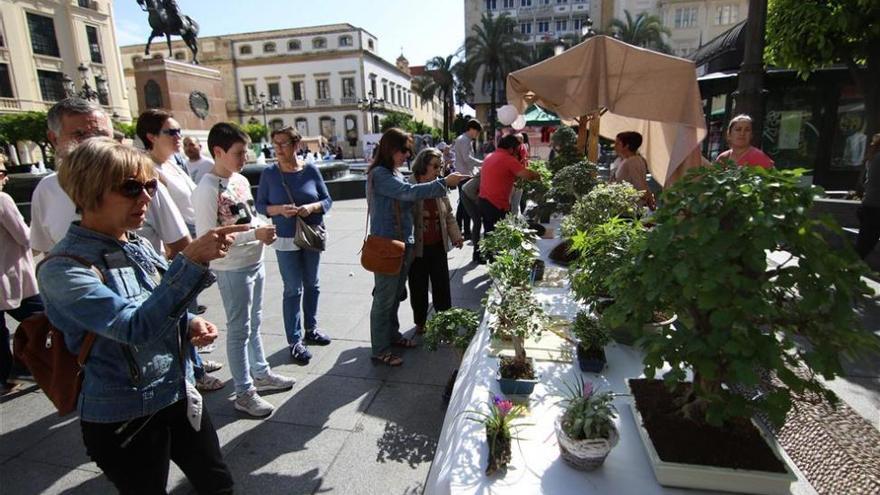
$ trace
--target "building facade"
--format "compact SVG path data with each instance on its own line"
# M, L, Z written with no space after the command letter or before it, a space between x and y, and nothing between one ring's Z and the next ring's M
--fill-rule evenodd
M294 126L303 136L322 136L343 147L346 156L358 156L362 147L359 143L361 135L379 132L380 119L390 110L413 115L414 97L409 72L378 56L377 38L365 30L348 24L330 25L218 36L201 38L199 57L202 65L220 70L227 99L227 113L241 123L255 121L276 129L288 125ZM127 85L134 86L133 60L144 56L144 45L122 47ZM172 43L173 59L190 60L191 55L182 42L178 40ZM153 56L168 56L166 44L153 44ZM260 97L266 101L264 115ZM133 112L139 112L135 102Z
M416 91L413 91L413 102L412 100L413 119L442 131L443 127L443 108L441 99L436 95L431 100L422 99ZM413 79L424 76L429 76L429 71L426 70L425 66L408 66L407 62L409 72ZM450 108L450 113L454 112L454 108Z
M657 13L671 32L668 41L675 55L685 56L695 51L701 46L726 31L739 22L747 17L748 9L748 0L705 0L701 1L685 0L662 0L657 3Z

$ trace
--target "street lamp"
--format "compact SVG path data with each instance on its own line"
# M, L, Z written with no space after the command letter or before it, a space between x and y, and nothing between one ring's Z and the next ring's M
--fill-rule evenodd
M62 83L66 98L76 97L92 101L98 101L103 104L109 95L108 82L103 76L99 74L95 76L95 90L90 86L88 77L89 69L83 62L77 68L81 82L79 91L77 91L73 79L65 73L62 78Z
M362 98L358 99L357 103L359 107L362 111L367 109L370 126L368 126L373 128L373 133L378 132L373 124L373 116L372 116L374 108L377 105L386 103L384 98L375 98L373 91L369 91L366 98Z
M261 111L264 121L264 125L268 133L267 110L280 108L281 104L279 98L276 96L267 97L262 91L251 105L253 107L253 111Z

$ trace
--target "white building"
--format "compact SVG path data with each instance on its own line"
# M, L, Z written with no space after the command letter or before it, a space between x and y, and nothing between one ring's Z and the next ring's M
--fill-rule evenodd
M674 54L680 56L685 56L691 53L701 46L729 29L734 25L747 17L748 9L748 0L662 0L658 2L658 11L665 24L671 31L669 42Z

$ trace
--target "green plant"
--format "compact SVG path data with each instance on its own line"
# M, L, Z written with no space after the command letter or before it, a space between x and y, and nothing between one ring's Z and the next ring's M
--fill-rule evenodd
M516 187L523 190L525 197L540 205L546 201L546 196L552 185L552 173L544 160L535 160L529 162L529 168L539 174L539 180L534 180L516 179Z
M614 217L637 218L641 212L639 201L643 195L629 184L625 183L599 184L583 197L577 200L570 213L563 221L560 228L562 236L566 238L572 238L579 231L588 232L592 228L605 222Z
M252 143L257 143L261 142L263 138L268 138L268 134L266 126L256 122L249 122L241 125L242 130L248 135Z
M583 158L583 153L578 151L577 146L577 133L572 127L566 126L561 126L551 135L551 144L556 151L555 156L548 163L548 168L555 174L563 168L570 165L580 162Z
M466 349L478 329L480 322L479 316L473 311L462 308L452 308L447 310L436 312L427 321L425 327L424 346L431 351L435 351L440 343L449 344L462 351Z
M589 193L598 184L598 170L596 165L586 160L582 160L564 167L555 173L553 177L549 195L557 203L557 210L563 213L569 213L576 201Z
M572 333L577 340L579 345L585 350L601 350L611 340L607 329L598 318L583 310L578 312L571 327Z
M467 411L475 415L467 418L485 426L487 438L489 445L489 457L486 474L491 475L500 468L504 468L511 461L511 439L515 438L512 434L514 429L526 425L513 425L514 421L524 416L526 409L521 405L514 405L511 401L503 399L499 396L495 395L490 405L490 412L486 413L478 411Z
M820 188L799 186L800 171L766 170L755 167L715 166L695 169L665 192L664 203L652 217L656 225L632 253L633 260L612 273L608 283L615 301L604 313L611 325L625 327L643 339L645 374L650 378L667 362L670 369L663 378L670 388L685 380L688 369L693 372L693 392L680 404L679 413L692 420L717 425L732 417L748 417L760 411L776 424L781 424L792 404L792 394L817 393L836 404L836 396L825 388L819 376L827 381L842 373L840 356L858 350L880 349L877 338L862 329L854 307L864 301L869 289L861 279L866 267L851 249L831 249L820 233L840 233L840 228L828 218L813 218L807 213ZM641 328L655 310L670 310L680 317L677 327L654 332ZM767 252L788 251L790 259L768 270ZM756 396L737 394L736 386L754 387L760 384L764 392ZM779 381L760 381L762 370L768 372ZM794 373L802 365L809 373Z
M524 343L527 338L540 336L546 316L542 307L535 299L530 287L513 286L500 288L497 297L488 297L485 302L487 312L496 317L492 330L494 336L508 337L512 340L515 354L514 359L515 365L523 369L527 366L527 358Z
M592 382L585 382L579 374L574 384L564 383L568 393L562 402L565 407L561 421L562 429L571 439L578 440L609 438L612 430L614 428L613 419L616 415L616 411L612 403L614 394L608 391L599 393L595 392Z
M537 237L525 221L514 214L509 214L496 224L494 230L481 239L480 246L480 252L486 258L492 260L488 268L489 274L498 287L519 286L528 286L530 279L530 272L538 253L536 243Z
M131 139L135 139L136 133L137 120L135 117L130 123L116 121L113 124L114 129L119 131L123 133L126 138Z
M607 281L616 270L631 263L633 259L633 251L645 238L646 232L640 223L615 217L585 232L579 230L572 239L572 250L578 254L570 269L571 287L578 299L585 302L593 300L597 296L608 296L610 292Z

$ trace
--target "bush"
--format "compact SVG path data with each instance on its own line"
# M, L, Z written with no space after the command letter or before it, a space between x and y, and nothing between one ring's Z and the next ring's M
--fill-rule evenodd
M453 308L434 313L428 320L425 327L424 345L429 351L435 351L440 343L452 345L462 351L466 349L478 329L480 322L479 317L475 312L461 308Z
M592 228L588 232L580 231L573 237L572 250L577 253L577 258L571 268L571 287L577 298L582 301L589 301L599 296L608 296L611 292L607 283L610 276L618 269L632 263L634 256L633 252L645 239L646 233L641 224L616 217L600 225Z
M611 340L607 329L599 319L584 310L578 312L572 325L571 329L572 333L577 340L580 346L585 350L601 350Z
M558 212L569 213L576 201L591 192L598 182L598 170L596 165L586 160L582 160L567 166L556 172L552 180L552 184L549 195L557 204Z
M587 232L594 227L603 223L614 217L636 218L640 216L642 209L639 202L642 195L628 183L615 183L611 184L600 184L593 189L585 196L577 200L570 213L563 221L561 225L561 233L564 238L572 238L578 231Z
M577 149L577 133L572 127L566 126L560 126L551 137L551 143L556 151L554 158L548 162L548 167L554 174L568 166L580 162L583 158L583 153L579 153Z

